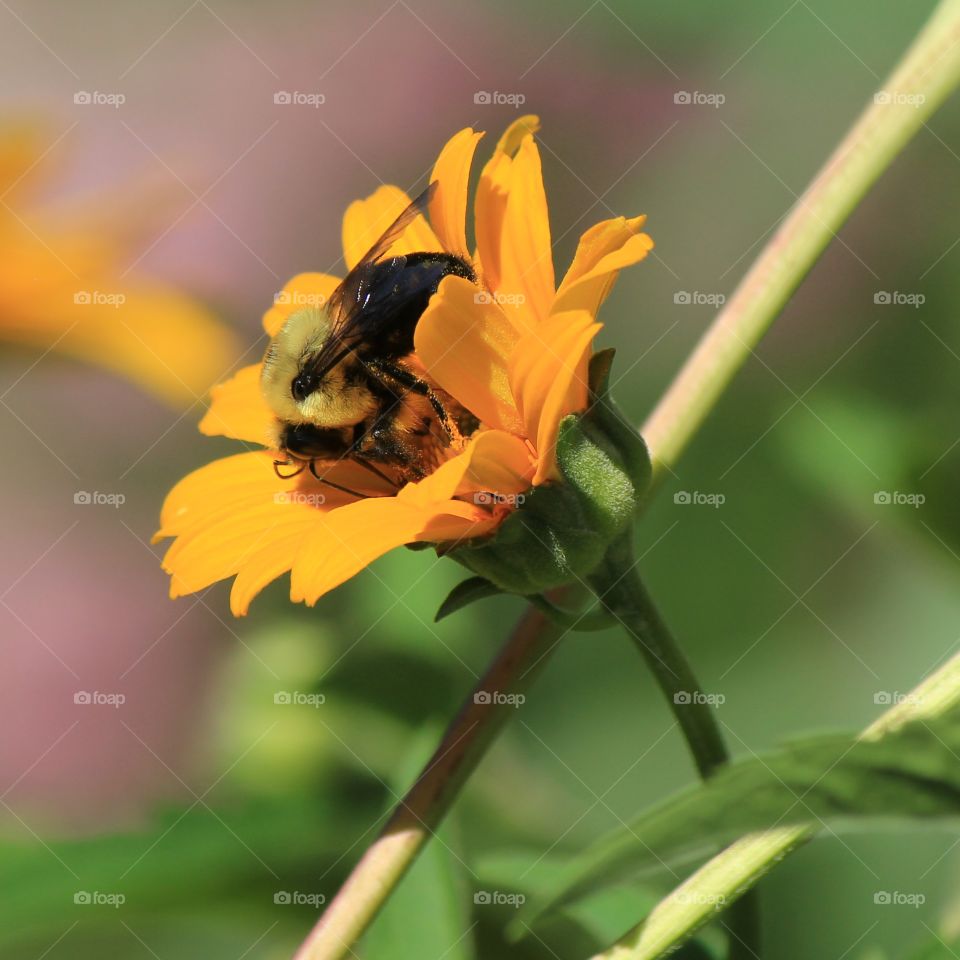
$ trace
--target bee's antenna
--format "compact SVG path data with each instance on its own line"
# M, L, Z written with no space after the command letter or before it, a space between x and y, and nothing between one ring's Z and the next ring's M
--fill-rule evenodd
M285 474L281 472L280 467L285 466L291 466L293 462L290 458L286 460L274 460L273 465L274 471L278 478L285 480L294 478L304 471L307 464L301 461L299 467L291 473Z

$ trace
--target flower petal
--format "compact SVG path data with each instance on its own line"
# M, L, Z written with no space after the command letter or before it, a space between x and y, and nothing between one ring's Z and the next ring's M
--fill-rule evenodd
M474 284L462 278L450 276L443 280L417 325L415 333L415 347L417 355L433 380L489 426L521 434L522 426L510 388L506 362L519 340L519 334L497 305Z
M434 505L413 504L397 497L384 497L357 501L327 514L318 516L309 535L302 544L293 566L291 582L291 599L313 605L319 597L351 577L382 555L395 547L425 539L445 540L477 535L492 528L496 520L482 516L479 509L460 504L464 511L471 510L479 518L474 520L457 512L448 513ZM450 503L452 511L458 507Z
M383 185L367 198L350 203L344 216L342 227L342 237L345 261L349 270L356 265L411 202L410 197L400 188L390 185ZM390 255L399 255L407 253L443 250L443 245L423 216L417 216L389 248Z
M560 420L568 414L586 409L588 398L588 366L591 342L601 327L588 311L575 311L551 316L537 329L519 343L510 362L511 382L522 413L528 437L536 442L539 463L533 482L537 484L556 476L555 447Z
M75 287L68 291L54 287L40 295L17 304L17 312L3 320L4 337L50 350L55 344L57 351L97 364L126 377L176 408L186 408L205 395L230 369L241 350L231 331L200 304L158 283L98 277L90 280L90 291L117 291L122 300L115 305L94 299L94 294L84 290L88 301L78 300Z
M200 432L208 436L224 436L265 446L271 446L276 420L263 395L260 383L262 362L241 369L234 377L211 390L211 403L199 426Z
M518 493L530 488L536 465L530 447L525 441L511 434L496 430L484 430L474 435L463 450L422 480L406 485L398 494L398 499L410 504L425 507L440 505L440 509L456 513L466 519L482 518L469 504L458 502L446 503L455 497L479 491L486 491L505 495Z
M553 308L553 313L583 308L595 314L616 280L618 271L645 258L654 245L652 239L640 230L647 218L640 216L632 219L620 217L598 223L582 235L574 259L561 284Z
M469 258L465 232L469 177L472 161L477 145L484 133L465 128L453 136L442 149L431 175L431 181L438 184L429 208L430 220L445 250Z
M491 157L483 169L477 189L475 203L475 227L477 247L477 257L482 265L483 279L490 290L497 290L500 284L501 268L501 241L503 224L512 177L512 158L517 152L524 138L533 135L540 127L539 117L532 115L525 115L514 121L501 136Z
M548 211L538 148L531 134L524 138L512 163L507 201L502 225L500 275L496 289L507 313L522 330L528 331L545 318L550 309L556 292Z
M305 272L294 276L276 296L273 305L263 316L263 325L267 334L272 337L276 335L290 315L306 307L315 306L323 307L340 282L340 278L324 273Z

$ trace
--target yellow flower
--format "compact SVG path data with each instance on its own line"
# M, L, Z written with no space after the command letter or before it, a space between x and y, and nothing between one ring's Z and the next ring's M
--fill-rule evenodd
M450 276L444 279L416 328L416 354L428 377L478 417L482 426L433 473L396 491L350 461L324 464L322 471L333 482L364 495L360 498L322 485L305 470L291 481L276 477L273 451L255 451L216 461L190 474L172 490L163 508L158 538L176 537L164 560L173 597L199 590L220 579L234 577L230 608L241 616L264 585L291 570L291 600L312 603L390 549L415 542L431 542L446 550L466 540L491 535L512 509L518 493L559 479L554 448L561 419L588 406L587 366L597 330L596 313L621 268L643 259L654 244L640 229L645 218L604 220L586 232L558 289L555 284L547 206L536 143L537 117L522 117L508 128L482 171L474 203L476 249L471 259L481 283ZM467 128L454 136L442 150L430 179L438 184L429 204L429 220L419 216L396 241L389 254L444 250L468 257L465 231L470 167L481 134ZM211 407L199 426L202 431L266 446L274 418L259 389L260 365L256 363L213 391ZM401 189L384 185L368 198L350 205L342 222L346 267L351 268L410 201ZM294 277L264 318L265 331L272 337L299 305L330 294L340 280L311 272Z
M34 194L43 157L37 128L24 125L0 130L0 337L41 350L53 349L105 367L128 378L176 407L185 407L196 401L229 369L239 350L231 333L197 302L161 283L125 274L127 255L122 231L87 212L79 216L62 205L52 211L38 203ZM124 197L99 197L98 210L123 210Z

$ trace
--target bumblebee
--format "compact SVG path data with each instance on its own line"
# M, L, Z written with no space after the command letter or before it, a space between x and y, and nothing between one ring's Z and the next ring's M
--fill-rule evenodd
M276 418L274 446L285 458L274 463L278 475L287 479L308 468L316 478L337 487L323 476L322 464L349 458L396 486L422 478L439 464L446 450L479 426L475 417L429 379L414 354L415 328L442 279L451 275L477 282L472 268L464 259L448 253L426 252L386 257L386 251L416 217L423 213L437 184L431 184L390 226L337 287L323 307L308 307L291 315L266 349L261 378L263 393Z

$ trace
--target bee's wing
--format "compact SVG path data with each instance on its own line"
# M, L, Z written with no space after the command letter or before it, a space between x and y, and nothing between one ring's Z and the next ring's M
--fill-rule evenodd
M372 266L380 260L390 247L417 216L424 214L436 190L438 183L434 181L406 207L364 255L332 293L325 307L332 323L331 335L311 363L314 375L321 376L339 362L356 344L363 336L357 320L369 294L365 288Z

